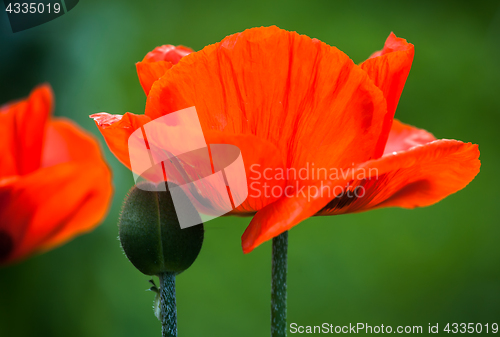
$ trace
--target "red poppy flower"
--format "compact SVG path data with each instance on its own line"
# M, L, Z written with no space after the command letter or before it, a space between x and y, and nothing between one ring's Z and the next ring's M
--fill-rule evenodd
M33 254L51 249L69 240L75 236L93 229L104 217L110 203L112 193L111 174L105 162L100 148L95 138L72 122L63 118L50 118L53 107L53 94L49 85L41 85L32 91L29 98L4 105L0 110L0 263L5 264L17 261Z
M227 37L220 42L183 57L176 65L170 60L171 54L161 54L158 48L137 65L139 77L148 97L144 116L128 113L123 116L102 113L92 115L111 150L130 169L127 146L128 135L145 123L172 112L195 105L207 144L233 144L240 148L245 165L250 193L246 201L230 214L255 215L242 238L243 249L246 254L263 242L272 238L314 215L330 215L362 211L380 207L396 206L410 208L430 205L465 187L480 170L478 145L452 140L436 140L429 132L398 122L393 117L413 60L414 46L391 33L383 49L358 66L341 51L318 40L274 27L250 29ZM321 172L334 170L338 175L315 175L312 166ZM307 178L296 173L302 170L309 172ZM362 189L363 195L355 194Z

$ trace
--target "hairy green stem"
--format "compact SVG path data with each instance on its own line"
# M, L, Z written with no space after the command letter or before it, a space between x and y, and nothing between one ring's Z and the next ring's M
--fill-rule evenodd
M177 337L177 315L176 302L175 279L175 274L170 272L159 273L160 285L160 304L162 327L162 337Z
M288 231L287 231L272 239L272 274L271 297L271 337L286 337L287 333L287 285L286 281L287 277L287 261L288 239Z

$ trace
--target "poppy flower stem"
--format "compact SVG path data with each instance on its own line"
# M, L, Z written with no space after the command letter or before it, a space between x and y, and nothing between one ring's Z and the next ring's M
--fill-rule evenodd
M287 261L288 239L288 230L278 236L273 238L272 245L272 274L271 297L271 337L285 337L287 334Z
M177 337L177 315L176 302L175 279L175 274L171 272L164 272L159 274L160 284L160 306L162 322L162 337Z

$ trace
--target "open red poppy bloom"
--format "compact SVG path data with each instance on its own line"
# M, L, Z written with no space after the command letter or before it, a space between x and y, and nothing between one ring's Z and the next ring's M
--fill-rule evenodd
M111 173L105 162L100 148L95 138L72 122L63 118L51 118L53 107L53 94L49 85L41 85L32 91L27 99L9 103L0 108L0 265L17 261L33 254L51 249L69 240L75 236L93 229L104 217L108 209L112 196Z
M158 47L136 66L147 98L145 115L111 115L103 113L92 115L111 150L119 160L130 168L127 145L128 135L147 122L176 111L195 105L207 144L232 144L240 147L247 174L249 195L246 201L230 214L255 215L242 238L243 249L246 254L263 242L280 234L309 217L316 215L332 215L390 206L409 208L430 205L465 187L478 174L480 165L478 145L452 140L437 140L429 133L393 119L395 110L411 67L414 53L414 46L391 33L381 51L375 53L361 65L357 65L343 52L318 40L274 27L250 29L227 37L222 41L186 55L179 60L173 46ZM308 172L307 176L300 175L301 170Z

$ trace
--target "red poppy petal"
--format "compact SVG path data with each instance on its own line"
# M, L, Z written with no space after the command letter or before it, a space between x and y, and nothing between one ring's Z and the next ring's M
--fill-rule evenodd
M89 231L93 229L104 220L111 203L113 191L111 180L111 173L109 169L106 165L96 165L80 166L81 175L87 175L87 180L89 183L85 192L85 196L71 214L64 226L58 231L54 232L54 235L47 239L41 246L41 250L49 250L65 242L78 235ZM82 180L79 186L84 185Z
M195 106L204 132L216 130L232 134L251 134L269 141L276 146L283 155L286 167L303 167L308 161L327 167L331 165L345 166L372 158L376 141L380 134L386 109L382 92L369 79L366 73L353 63L344 53L317 40L273 27L252 29L227 37L223 41L186 56L155 83L148 96L145 114L154 119L175 111Z
M121 162L129 168L131 168L128 147L128 139L133 132L151 120L148 116L142 115L136 115L131 113L127 113L123 115L113 115L106 113L99 113L89 116L94 119L96 124L104 138L110 150L118 159Z
M41 249L49 249L62 243L75 235L91 230L105 215L110 205L112 192L111 173L106 163L97 139L91 134L70 120L59 118L49 122L44 149L44 164L48 164L46 160L53 158L52 164L57 164L69 161L80 164L79 175L85 175L89 183L85 192L86 197L65 225L51 237L44 242Z
M112 192L110 171L102 161L87 164L79 163L64 163L38 170L0 187L0 220L0 231L8 234L12 241L14 249L9 255L5 262L11 262L22 258L35 252L51 248L79 234L95 227L104 216L108 208Z
M44 141L44 145L42 153L42 162L41 167L47 167L71 161L84 163L89 162L104 161L101 149L97 140L92 134L83 129L71 120L63 118L58 118L53 120L49 121Z
M351 184L355 186L363 186L365 190L361 197L351 200L347 206L344 201L344 207L338 207L338 201L329 204L317 215L328 215L369 210L373 208L398 206L396 207L411 208L429 206L462 189L478 174L480 166L478 145L452 140L437 140L426 144L413 147L408 150L385 155L379 159L370 161L360 166L358 173L364 172L365 176L371 176L371 179L359 179Z
M239 215L252 214L269 204L277 200L279 196L274 196L270 191L276 187L283 190L286 181L269 172L284 171L284 163L283 159L275 145L265 140L249 134L245 135L233 135L215 131L205 132L205 138L208 144L231 144L236 146L240 149L244 164L247 181L248 191L248 197L243 203L228 215Z
M171 68L173 64L167 61L149 62L143 62L145 61L136 63L136 68L139 80L142 87L146 95L148 95L150 91L152 86L160 77L164 75L167 70Z
M418 145L422 145L430 142L436 140L436 139L432 134L425 130L417 128L407 124L405 124L396 119L394 119L384 151L384 155L387 154L391 154L394 152L404 151L408 150L413 147Z
M414 46L401 38L397 38L395 34L391 32L385 43L383 50L375 53L367 60L360 65L362 69L366 71L370 77L374 82L383 92L387 102L387 113L384 119L384 123L383 130L377 143L376 158L382 155L399 99L403 90L406 80L410 71L414 55Z
M15 131L12 127L13 114L6 113L2 110L0 110L0 153L2 154L0 157L0 179L6 177L11 176L15 176L19 174L17 166L17 159L18 155L15 151Z
M244 253L248 253L264 242L269 240L290 229L304 220L314 215L326 205L331 198L331 192L336 190L334 186L343 186L348 182L341 180L320 182L319 184L300 187L289 194L285 194L283 197L259 211L254 217L242 236L242 247Z
M53 94L51 88L47 83L34 89L27 99L5 105L0 108L0 151L2 155L0 158L0 176L16 175L17 174L21 175L30 173L38 169L40 165L44 133L45 133L46 123L53 108Z

